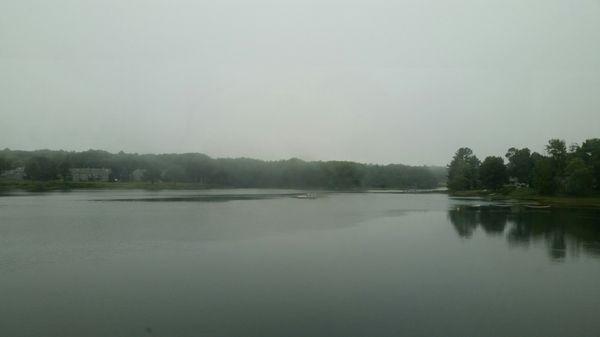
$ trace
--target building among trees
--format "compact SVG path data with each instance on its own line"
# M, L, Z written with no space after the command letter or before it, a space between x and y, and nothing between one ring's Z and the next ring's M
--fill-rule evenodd
M111 173L111 169L105 168L73 168L69 170L72 180L76 182L93 181L101 181L108 182Z
M23 167L16 167L18 168L7 170L5 171L0 174L0 179L9 180L24 180L25 176L25 168Z

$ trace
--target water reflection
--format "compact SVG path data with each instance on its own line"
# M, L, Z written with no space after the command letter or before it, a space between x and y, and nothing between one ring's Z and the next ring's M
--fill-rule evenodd
M504 237L510 246L527 246L538 243L543 243L546 247L551 258L558 260L564 259L568 255L576 256L582 253L592 256L600 257L600 210L548 210L544 211L528 210L513 211L507 210L474 210L463 208L448 210L448 217L459 236L470 239L479 227L489 236Z

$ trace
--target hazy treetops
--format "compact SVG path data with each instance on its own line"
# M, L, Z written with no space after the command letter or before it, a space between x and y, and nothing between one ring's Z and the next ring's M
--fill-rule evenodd
M53 180L70 180L69 168L107 168L111 169L110 180L123 182L139 179L151 182L163 181L196 183L212 187L272 187L345 189L364 188L434 188L445 182L446 169L442 167L408 166L399 164L381 165L367 164L345 161L327 161L309 162L294 158L289 160L267 161L245 158L214 158L198 153L172 154L135 154L120 152L116 154L98 150L74 152L42 150L36 151L12 151L7 149L0 152L0 170L24 166L27 179L44 181ZM137 179L134 174L136 170L142 174Z

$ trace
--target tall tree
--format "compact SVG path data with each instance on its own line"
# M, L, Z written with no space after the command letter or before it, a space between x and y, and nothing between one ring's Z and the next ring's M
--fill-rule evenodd
M467 147L464 147L457 150L451 162L448 166L448 189L455 191L475 189L479 187L479 170L480 162L471 149Z
M553 186L553 192L564 192L565 184L565 171L567 163L568 155L566 145L564 140L556 139L550 139L546 146L546 150L549 156L552 175L551 182Z
M485 158L480 167L480 179L483 186L488 189L497 189L503 186L507 181L507 174L503 159L499 157L490 156Z
M553 170L552 163L550 159L543 156L539 155L535 157L535 161L532 178L532 185L539 193L544 194L553 194L555 191L555 186Z
M0 156L0 174L5 171L10 169L11 166L10 161L3 156Z
M596 138L592 139L589 139L584 142L579 149L580 156L590 168L592 172L593 178L593 186L595 190L600 190L600 138Z
M508 161L507 168L507 172L510 177L514 177L521 183L525 183L530 184L531 182L534 163L531 154L530 150L527 148L519 149L512 147L507 152L505 156Z
M70 179L71 173L70 175L71 164L67 161L62 161L57 167L57 172L60 177L63 181Z
M556 139L550 139L546 146L546 150L551 159L554 170L555 176L562 176L566 167L567 161L567 151L566 144L564 140Z
M575 157L568 161L565 171L565 190L568 194L575 195L585 195L589 194L592 188L593 178L592 169L586 165L586 164L580 157Z

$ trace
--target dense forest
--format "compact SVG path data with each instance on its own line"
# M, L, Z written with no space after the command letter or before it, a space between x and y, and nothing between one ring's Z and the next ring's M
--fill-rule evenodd
M531 188L537 193L544 195L587 195L600 193L600 139L596 138L587 140L580 145L574 144L567 148L565 141L558 139L551 139L545 147L546 154L532 152L527 148L510 148L505 155L506 165L502 157L494 156L487 157L481 162L474 154L470 148L461 148L457 151L448 167L448 188L452 191L459 191L483 189L497 190L509 184L513 186Z
M377 188L434 188L445 183L447 173L444 167L409 166L396 164L384 165L364 164L345 161L305 161L298 159L267 161L244 158L214 158L198 153L174 154L136 154L120 152L116 154L98 150L92 150L77 152L42 150L34 151L18 151L7 149L0 151L0 172L20 167L25 169L25 179L39 181L71 181L70 168L109 168L111 182L127 182L136 179L151 182L180 182L200 184L209 187L242 187L320 188L335 189ZM135 171L143 173L141 177L135 177Z

